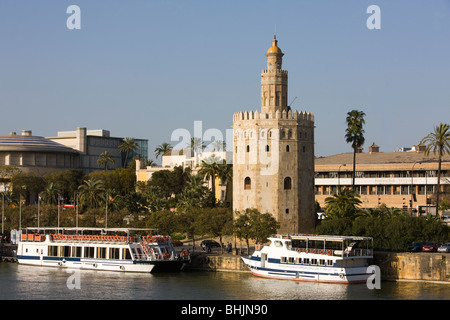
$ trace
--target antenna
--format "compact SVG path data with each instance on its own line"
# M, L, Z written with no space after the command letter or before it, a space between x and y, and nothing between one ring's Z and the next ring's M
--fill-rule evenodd
M297 99L297 95L291 102L289 105L290 106L291 106L293 102Z
M274 40L276 40L276 25L275 23L274 30Z

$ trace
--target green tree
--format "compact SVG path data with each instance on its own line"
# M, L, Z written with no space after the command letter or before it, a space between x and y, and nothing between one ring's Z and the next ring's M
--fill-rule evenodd
M354 189L355 185L356 161L356 155L357 151L365 142L363 126L365 123L364 117L365 113L361 111L353 110L349 112L348 111L346 121L347 125L345 137L347 143L351 143L353 150L353 166L352 185L352 189Z
M155 156L157 159L160 155L164 155L167 152L173 149L173 147L168 143L164 142L156 147L154 153L155 151Z
M362 203L358 196L352 189L346 188L342 189L339 187L337 192L333 195L325 199L326 208L325 209L327 219L331 219L342 218L347 217L352 218L356 217L359 213L359 205Z
M212 207L215 207L216 201L215 184L215 180L220 170L217 162L218 158L212 157L210 157L202 161L200 170L198 171L198 175L203 178L206 178L211 184L212 201L211 202Z
M58 203L58 199L61 194L61 191L58 185L54 182L49 182L45 188L40 194L44 201L48 204L56 204Z
M135 151L139 150L139 147L135 141L135 139L133 138L124 138L122 142L120 143L118 147L119 151L126 154L125 157L124 162L122 167L124 168L127 166L128 158L130 151Z
M270 213L266 213L262 214L256 209L248 209L248 208L241 212L236 212L237 218L235 219L234 226L235 233L238 238L246 241L247 247L247 251L249 254L249 240L253 240L257 243L267 241L268 237L276 233L280 225Z
M100 154L97 160L98 167L99 166L104 166L104 170L107 171L109 163L114 164L115 162L112 156L109 152L105 151L104 152Z
M219 178L226 183L225 196L225 200L224 202L228 204L231 208L232 207L231 203L230 203L232 199L229 194L232 184L233 172L233 168L232 164L223 163L218 166L217 177Z
M449 125L441 123L439 126L435 126L434 131L430 133L421 140L421 143L426 145L425 155L428 156L432 152L438 155L438 171L437 180L436 203L436 208L439 209L440 191L441 193L440 187L441 169L442 157L446 154L444 153L450 154L450 134Z
M204 220L206 232L211 235L219 238L219 243L223 244L223 236L233 234L233 215L231 209L227 208L220 207L216 208L207 208L203 209ZM221 251L223 254L223 245L221 247Z
M209 189L204 185L204 181L202 177L198 175L191 175L188 179L186 186L183 190L179 197L177 206L182 209L191 208L197 208L206 207L207 203L209 192L208 194Z
M101 206L101 203L105 201L105 190L103 181L95 178L91 178L86 180L85 180L83 184L79 186L78 190L79 192L79 202L83 205L85 205L89 208L97 208Z

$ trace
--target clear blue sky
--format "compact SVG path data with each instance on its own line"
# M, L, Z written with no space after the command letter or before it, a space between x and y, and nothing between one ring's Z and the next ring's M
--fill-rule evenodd
M193 133L194 120L203 121L203 129L216 128L223 131L231 129L233 112L260 109L260 71L266 67L265 51L270 47L276 25L278 44L284 53L283 68L289 71L289 101L295 100L291 108L314 112L316 123L315 148L317 157L351 151L344 138L346 113L354 108L366 112L366 148L374 142L385 152L415 144L441 122L450 122L450 0L418 1L343 0L339 1L195 0L46 1L0 0L0 134L30 129L34 135L53 136L59 131L81 128L110 130L113 136L144 138L149 140L149 157L154 158L153 149L163 142L178 143L170 140L174 129L185 128ZM66 28L67 8L72 3L81 8L81 30L70 30ZM366 27L367 7L374 4L381 8L381 30L370 30Z

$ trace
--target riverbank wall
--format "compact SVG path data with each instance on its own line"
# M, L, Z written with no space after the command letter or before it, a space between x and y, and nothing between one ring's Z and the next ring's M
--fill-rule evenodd
M450 253L403 253L381 252L376 252L371 260L368 264L380 266L381 276L381 280L399 281L403 280L416 281L424 281L441 282L450 284ZM207 271L222 271L251 273L238 255L228 254L209 254L201 253L192 257L192 262L188 269Z

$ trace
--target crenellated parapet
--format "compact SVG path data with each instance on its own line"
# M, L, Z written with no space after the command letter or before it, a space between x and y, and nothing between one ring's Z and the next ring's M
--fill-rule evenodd
M242 121L255 120L274 119L285 120L308 121L314 123L314 116L311 112L301 111L295 110L293 113L290 109L288 112L284 111L280 112L280 111L264 113L257 110L255 111L250 111L238 112L233 114L233 123Z

